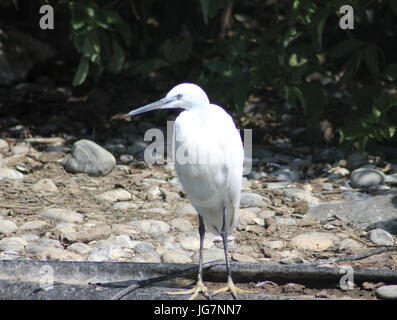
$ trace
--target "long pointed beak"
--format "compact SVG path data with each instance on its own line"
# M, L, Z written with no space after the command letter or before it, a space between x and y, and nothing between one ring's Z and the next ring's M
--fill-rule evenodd
M131 117L133 116L150 111L155 110L167 108L168 104L174 101L174 98L164 98L157 101L144 106L138 108L129 112L129 113L125 115Z

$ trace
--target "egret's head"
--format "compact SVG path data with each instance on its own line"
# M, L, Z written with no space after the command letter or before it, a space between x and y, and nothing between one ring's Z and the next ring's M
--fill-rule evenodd
M152 103L134 110L128 113L127 116L132 116L153 110L162 109L173 109L177 108L186 109L190 109L195 107L206 106L209 104L209 100L205 92L197 85L190 83L183 83L176 86L169 91L165 98L164 98Z

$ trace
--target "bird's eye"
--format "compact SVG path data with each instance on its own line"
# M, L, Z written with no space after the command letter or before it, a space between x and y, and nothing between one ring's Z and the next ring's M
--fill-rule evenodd
M183 95L181 94L179 94L175 97L179 100L181 99Z

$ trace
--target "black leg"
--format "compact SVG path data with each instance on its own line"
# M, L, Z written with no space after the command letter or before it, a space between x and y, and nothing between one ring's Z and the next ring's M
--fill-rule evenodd
M224 209L223 212L223 222L221 234L223 242L224 248L225 259L227 272L227 287L219 289L212 294L215 295L221 293L230 291L234 299L237 299L237 293L251 293L251 292L247 290L243 290L236 287L235 286L233 282L231 273L231 269L228 257L228 246L227 237L228 235L226 231L226 209Z
M228 241L227 237L228 235L226 232L226 210L224 207L223 212L223 221L221 234L223 242L225 259L228 278L229 279L227 280L232 279L230 266L228 256Z
M208 292L208 290L205 286L202 281L203 267L203 245L205 233L205 227L203 219L199 214L199 232L200 240L199 261L199 272L197 282L195 287L191 289L186 291L174 292L168 292L168 294L178 295L191 294L193 295L189 298L191 299L195 299L200 292L208 299L210 299L211 298Z
M205 234L205 227L203 219L199 214L199 233L200 239L199 258L199 277L202 281L203 265L203 245Z

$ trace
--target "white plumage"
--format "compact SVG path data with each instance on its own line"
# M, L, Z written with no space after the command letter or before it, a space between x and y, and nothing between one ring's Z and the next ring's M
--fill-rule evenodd
M202 244L206 225L213 233L222 235L225 251L225 256L228 274L228 287L218 292L230 291L236 297L237 292L244 292L233 285L227 251L227 236L231 234L237 224L243 171L244 151L240 135L230 115L220 107L210 103L206 94L199 86L189 83L183 83L171 89L165 98L132 111L127 116L131 116L152 110L161 109L181 108L185 110L177 118L174 125L173 150L173 156L176 171L184 190L199 214L200 251L199 274L196 288L183 293L193 293L192 299L200 292L209 297L206 287L202 284Z
M244 152L240 136L230 116L220 106L209 104L194 107L181 113L176 120L174 128L175 168L183 188L197 211L203 218L206 226L215 234L220 234L222 230L222 216L223 208L226 207L226 231L229 235L236 226L238 219L238 212L242 179ZM181 155L186 149L188 157Z

